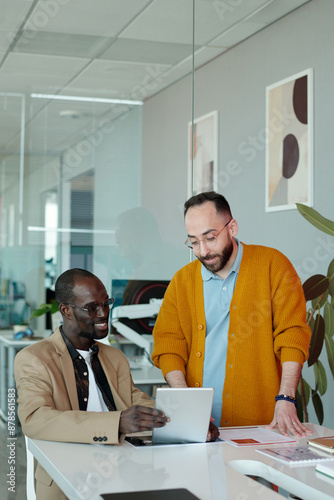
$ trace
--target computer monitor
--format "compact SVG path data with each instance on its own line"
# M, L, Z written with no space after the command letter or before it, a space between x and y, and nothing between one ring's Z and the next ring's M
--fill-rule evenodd
M153 348L153 340L152 333L159 310L169 281L149 280L126 280L114 279L111 285L111 295L115 300L111 318L111 333L118 333L145 350L148 356L150 356Z

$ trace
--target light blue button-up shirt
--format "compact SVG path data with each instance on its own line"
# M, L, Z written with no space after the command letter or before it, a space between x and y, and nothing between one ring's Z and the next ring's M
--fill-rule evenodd
M242 243L236 239L238 246L238 252L234 263L225 281L217 275L209 271L202 265L201 271L202 275L206 324L205 356L204 358L203 387L213 387L215 388L212 416L215 420L215 424L219 427L222 413L222 398L225 375L225 369L227 353L229 321L229 310L241 262L243 251Z

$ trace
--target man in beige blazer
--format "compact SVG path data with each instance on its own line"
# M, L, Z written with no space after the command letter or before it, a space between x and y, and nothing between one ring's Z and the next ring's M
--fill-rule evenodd
M147 394L134 387L127 359L121 351L110 346L97 342L108 334L108 319L113 299L109 299L105 287L97 277L87 271L79 269L73 269L61 274L56 283L56 297L63 320L63 325L48 338L21 350L16 356L14 369L18 395L18 414L24 434L31 438L67 442L115 444L121 443L127 433L149 430L166 425L169 420L164 414L154 408L154 403ZM38 464L36 472L36 495L38 500L66 499L65 496L42 467Z

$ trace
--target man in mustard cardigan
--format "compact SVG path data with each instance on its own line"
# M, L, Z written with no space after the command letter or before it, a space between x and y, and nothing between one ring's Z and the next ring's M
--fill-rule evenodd
M152 357L155 365L161 369L169 385L173 387L215 387L215 393L212 416L218 427L268 424L270 429L278 425L281 434L300 436L310 432L297 418L295 395L302 366L308 356L311 332L306 323L306 305L300 280L288 259L277 250L261 246L243 244L236 239L238 226L224 197L214 192L207 192L194 196L187 201L184 208L185 224L188 236L186 243L193 251L197 259L179 270L173 278L166 292L154 329L154 346Z

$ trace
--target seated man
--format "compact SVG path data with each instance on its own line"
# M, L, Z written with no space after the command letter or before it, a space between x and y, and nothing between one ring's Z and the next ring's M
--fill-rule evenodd
M169 420L162 412L154 408L154 402L144 393L134 387L127 359L121 351L95 341L107 337L109 313L113 300L108 297L105 287L97 277L89 272L81 269L72 269L63 273L56 281L55 294L64 323L48 338L22 349L16 356L14 369L18 395L18 413L24 434L31 438L46 440L68 442L116 444L122 442L126 434L141 431L150 431L155 427L164 426ZM39 500L65 499L65 496L42 467L38 465L36 473L36 495Z

